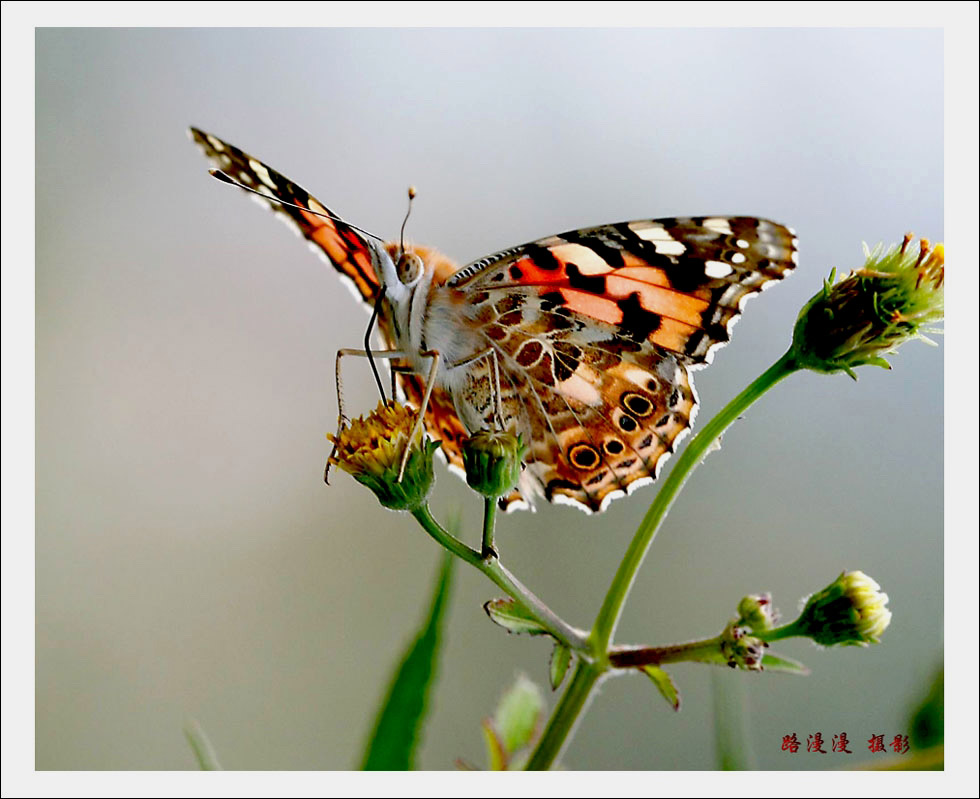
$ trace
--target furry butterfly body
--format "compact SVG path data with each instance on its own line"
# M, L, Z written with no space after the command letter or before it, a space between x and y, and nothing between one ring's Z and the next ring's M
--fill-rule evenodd
M521 433L530 447L520 487L501 503L507 510L527 506L536 494L589 511L601 511L611 500L653 480L693 422L698 403L690 372L709 363L715 350L726 343L746 299L793 270L798 256L793 231L763 218L715 216L642 220L566 232L490 255L460 268L435 250L420 245L378 244L331 212L300 187L251 156L212 135L191 128L191 135L220 170L270 199L267 206L291 224L348 280L364 303L374 304L382 292L378 321L386 346L403 354L394 364L399 387L408 403L424 408L425 424L454 469L462 469L461 441L467 434L496 425Z

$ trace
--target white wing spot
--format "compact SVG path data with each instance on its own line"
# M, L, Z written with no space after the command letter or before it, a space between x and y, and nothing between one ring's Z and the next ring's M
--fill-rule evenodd
M553 254L566 263L574 263L583 274L592 275L606 273L612 271L612 267L591 249L576 243L563 243L551 248Z
M730 275L733 271L732 267L728 264L720 261L707 261L705 264L705 273L708 277L715 278L722 278Z
M740 248L744 249L750 247L749 242L743 239L738 239L735 244Z
M249 164L264 185L274 190L278 187L272 179L266 166L254 159L249 159Z
M746 256L741 253L736 253L732 255L732 262L737 264L742 263L746 261Z
M711 231L727 235L732 235L733 232L730 226L729 220L724 218L708 218L704 220L703 226Z
M645 223L635 223L629 225L630 229L639 237L647 241L672 241L673 239L669 232L661 225L645 225Z
M682 255L686 250L684 244L680 242L671 240L672 241L653 241L656 252L661 255L676 256Z
M210 134L206 134L207 139L212 148L218 152L223 152L225 148L224 144L218 139Z
M686 250L684 244L674 239L666 229L658 225L647 227L634 226L630 225L631 230L641 239L653 243L657 253L662 255L675 256L683 254Z

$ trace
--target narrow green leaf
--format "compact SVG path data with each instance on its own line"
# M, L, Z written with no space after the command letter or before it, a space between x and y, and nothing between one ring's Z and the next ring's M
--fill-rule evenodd
M569 648L559 642L556 642L551 656L549 672L550 682L552 690L556 690L562 683L571 661L571 652Z
M187 722L184 728L184 733L191 747L199 768L203 771L222 770L213 747L199 723L195 719Z
M675 711L679 710L680 704L680 695L672 679L666 671L655 665L648 665L641 668L641 671L647 675L653 682L661 694L672 707Z
M409 770L413 768L422 724L426 713L429 692L434 676L443 635L445 611L451 584L453 557L446 553L437 579L430 609L423 628L404 656L392 679L387 695L378 713L362 764L363 770Z
M508 754L512 754L529 743L536 730L544 708L544 702L540 689L528 678L521 673L513 686L503 696L497 707L492 723Z
M810 669L800 662L793 659L778 655L774 653L766 652L763 657L762 662L763 671L794 674L801 676L805 676L810 674Z
M496 623L512 633L524 633L532 635L547 634L547 630L520 604L515 600L507 598L489 600L483 607L488 616Z

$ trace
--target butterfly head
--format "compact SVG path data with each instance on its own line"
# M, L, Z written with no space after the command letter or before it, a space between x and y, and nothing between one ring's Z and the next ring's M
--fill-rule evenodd
M378 248L375 265L381 285L390 302L396 305L408 302L425 277L427 270L424 253L417 252L410 246L403 250L398 242L389 242L382 248Z

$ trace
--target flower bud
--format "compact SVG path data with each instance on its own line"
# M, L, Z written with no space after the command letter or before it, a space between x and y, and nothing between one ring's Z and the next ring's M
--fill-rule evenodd
M932 248L927 240L921 240L918 248L910 247L913 237L909 233L901 246L884 250L880 245L866 254L865 265L835 283L833 272L821 291L805 305L798 318L794 331L792 352L797 363L804 368L827 373L843 371L856 379L854 367L869 364L891 368L883 356L895 352L899 345L914 338L930 341L922 333L941 332L935 325L944 319L944 248L941 243Z
M746 629L738 624L738 620L731 620L721 634L721 651L729 667L760 671L763 669L762 663L764 655L764 649L769 645L759 638L748 634Z
M739 603L738 608L739 617L736 623L753 631L758 632L771 629L778 619L778 615L772 603L771 595L768 593L745 596Z
M473 435L463 443L462 450L467 483L484 497L497 498L510 492L517 484L521 473L522 461L528 450L523 441L522 436L502 431L491 431L483 430Z
M877 643L890 622L892 613L886 607L888 599L875 581L860 571L845 572L832 584L808 598L798 620L792 625L797 634L810 637L817 643L824 646L830 646L838 644L866 646L870 643Z

